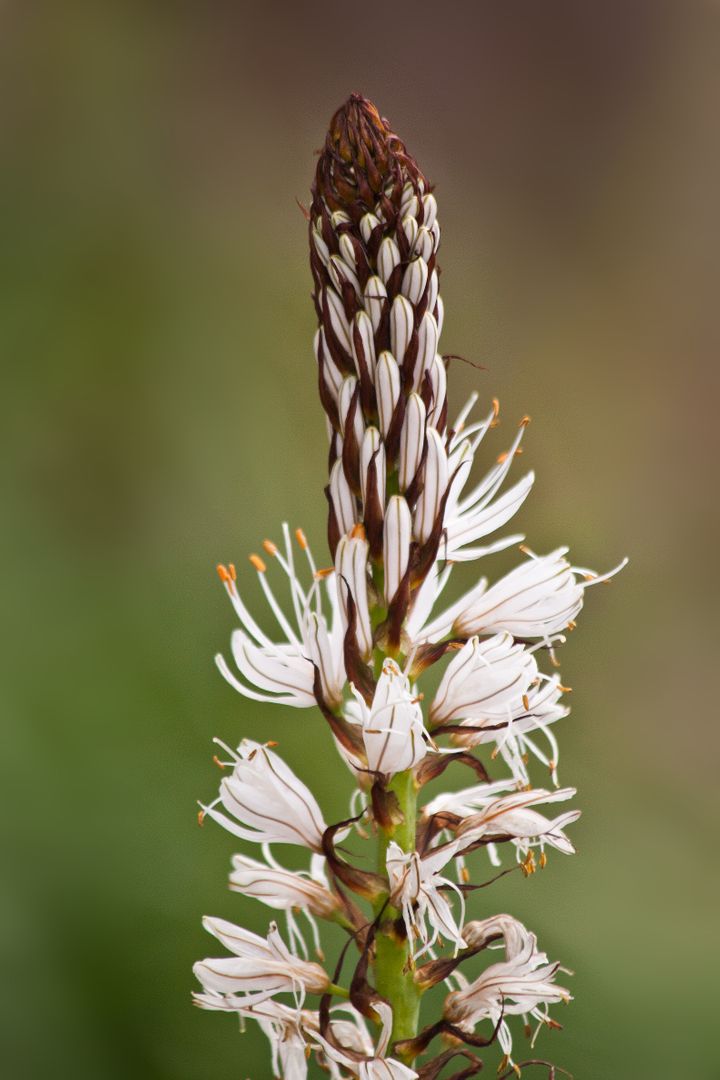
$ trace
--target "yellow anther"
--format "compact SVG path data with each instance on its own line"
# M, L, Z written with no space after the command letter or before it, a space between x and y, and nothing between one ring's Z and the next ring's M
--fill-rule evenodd
M295 531L295 536L298 543L300 547L304 550L308 548L308 543L306 537L302 528L297 528Z
M532 849L530 849L524 861L520 863L524 877L528 877L536 872L536 866L534 854Z
M276 545L269 539L264 539L262 545L267 554L274 557L277 553L278 550Z
M547 864L547 856L544 851L540 853L539 862L540 869L544 869Z
M529 698L527 694L523 694L522 699L523 706L527 713L530 711L530 705Z
M463 883L467 884L470 880L470 873L467 867L463 866L461 870L461 876Z
M266 565L262 559L256 554L251 554L249 557L249 561L258 572L263 573L266 571Z

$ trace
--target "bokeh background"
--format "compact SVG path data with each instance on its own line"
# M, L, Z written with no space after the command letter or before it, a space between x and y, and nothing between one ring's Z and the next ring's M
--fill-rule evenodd
M578 562L604 570L628 553L633 563L611 587L593 590L564 657L563 678L575 687L573 717L563 725L561 779L580 788L579 854L524 882L513 876L476 900L480 912L509 909L535 927L545 948L577 972L563 1034L543 1034L538 1049L585 1080L717 1078L717 762L716 647L720 11L714 2L652 0L368 5L132 2L5 3L0 8L0 345L3 367L3 701L2 1069L7 1080L210 1080L270 1078L265 1042L256 1030L240 1037L233 1019L190 1008L191 962L213 950L198 921L207 912L262 925L268 915L224 888L233 838L195 823L196 799L210 797L217 784L210 739L277 738L287 759L317 790L329 818L344 813L349 787L319 716L244 703L215 673L212 654L226 648L234 619L213 570L217 560L236 561L251 602L261 598L245 556L287 519L323 550L325 435L315 384L303 202L330 114L351 89L374 97L437 186L443 232L444 347L488 369L453 364L450 391L457 407L475 386L485 401L498 394L505 421L488 452L493 458L523 412L532 413L523 462L538 469L538 484L519 521L538 552L567 540Z

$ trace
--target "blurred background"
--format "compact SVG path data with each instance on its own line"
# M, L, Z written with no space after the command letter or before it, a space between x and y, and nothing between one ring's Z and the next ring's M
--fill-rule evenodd
M605 570L627 553L632 564L611 587L593 590L563 658L563 680L575 687L573 715L561 731L561 781L579 786L578 858L553 858L544 874L501 882L476 900L476 912L511 911L536 929L543 947L576 972L564 1033L544 1033L537 1050L586 1080L720 1078L713 951L717 949L717 707L711 687L716 624L720 10L711 1L546 2L363 5L134 2L3 3L0 9L0 345L2 360L4 639L0 654L4 706L1 918L3 1076L11 1080L217 1080L271 1077L266 1045L257 1029L239 1036L235 1019L193 1010L191 963L214 949L199 925L205 912L263 927L268 913L225 889L233 839L211 824L196 828L196 802L217 790L211 737L277 739L284 756L317 791L329 820L345 812L350 787L318 714L254 706L235 695L214 670L213 654L228 647L233 618L213 565L234 559L251 606L263 603L246 555L285 521L303 526L324 562L325 424L316 398L305 224L295 200L305 201L329 116L352 89L373 97L438 187L446 325L442 346L488 369L452 364L450 401L458 408L472 388L501 399L504 421L484 459L492 461L525 411L533 415L521 464L538 469L537 487L517 522L537 552L567 541L578 563Z

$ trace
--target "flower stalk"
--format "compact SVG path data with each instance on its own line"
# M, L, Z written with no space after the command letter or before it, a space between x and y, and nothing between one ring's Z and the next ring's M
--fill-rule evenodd
M436 197L414 158L369 100L353 94L333 116L317 166L308 218L318 386L328 437L327 536L331 566L318 568L304 532L283 527L281 544L266 540L250 561L278 629L278 641L263 630L242 598L234 564L217 568L239 623L231 638L232 663L219 655L218 668L233 688L246 698L295 709L318 708L354 788L346 819L328 823L314 794L273 748L245 738L234 751L223 743L219 794L200 811L263 857L239 853L232 860L230 888L284 915L285 933L273 922L265 938L223 920L206 918L205 925L231 955L196 963L198 1006L255 1020L269 1039L274 1076L306 1080L310 1057L334 1080L435 1080L452 1059L462 1059L461 1078L477 1075L484 1063L475 1050L497 1044L501 1071L513 1067L513 1028L520 1016L524 1033L559 1027L548 1008L571 999L558 980L564 970L540 951L534 934L507 913L477 921L466 917L473 894L516 868L526 878L547 865L547 852L574 853L568 829L580 811L542 812L576 793L559 785L556 723L568 715L556 656L583 605L586 588L608 578L571 565L565 547L538 557L517 534L492 538L515 514L532 488L533 473L505 486L529 420L523 417L483 477L474 477L474 462L485 436L501 423L497 400L481 419L471 418L477 395L449 422L447 393L449 359L440 352L443 313L437 258L440 239ZM444 607L440 599L452 572L517 544L523 557L518 567L491 585L480 575L460 599ZM424 798L423 788L451 768L466 770L469 786ZM346 945L326 969L320 931L323 921L343 928ZM436 1016L424 1016L423 991L443 982L447 997ZM306 853L305 869L288 870L275 853L287 844ZM437 693L425 703L421 678L435 664L443 669ZM356 847L366 842L376 847L373 861ZM491 878L476 864L484 856L494 868ZM553 1067L533 1056L525 1064Z

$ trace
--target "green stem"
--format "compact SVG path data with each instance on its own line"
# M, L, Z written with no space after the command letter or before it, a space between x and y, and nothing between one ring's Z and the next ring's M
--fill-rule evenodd
M412 967L412 943L395 932L395 923L402 914L391 906L386 906L375 942L375 981L378 992L389 1001L393 1009L392 1041L411 1039L417 1034L421 991L414 982ZM406 852L415 851L416 791L412 770L395 774L388 787L396 796L404 819L391 831L380 830L378 838L378 869L383 875L386 871L386 854L389 842L393 840ZM383 901L377 902L376 915L381 910Z

